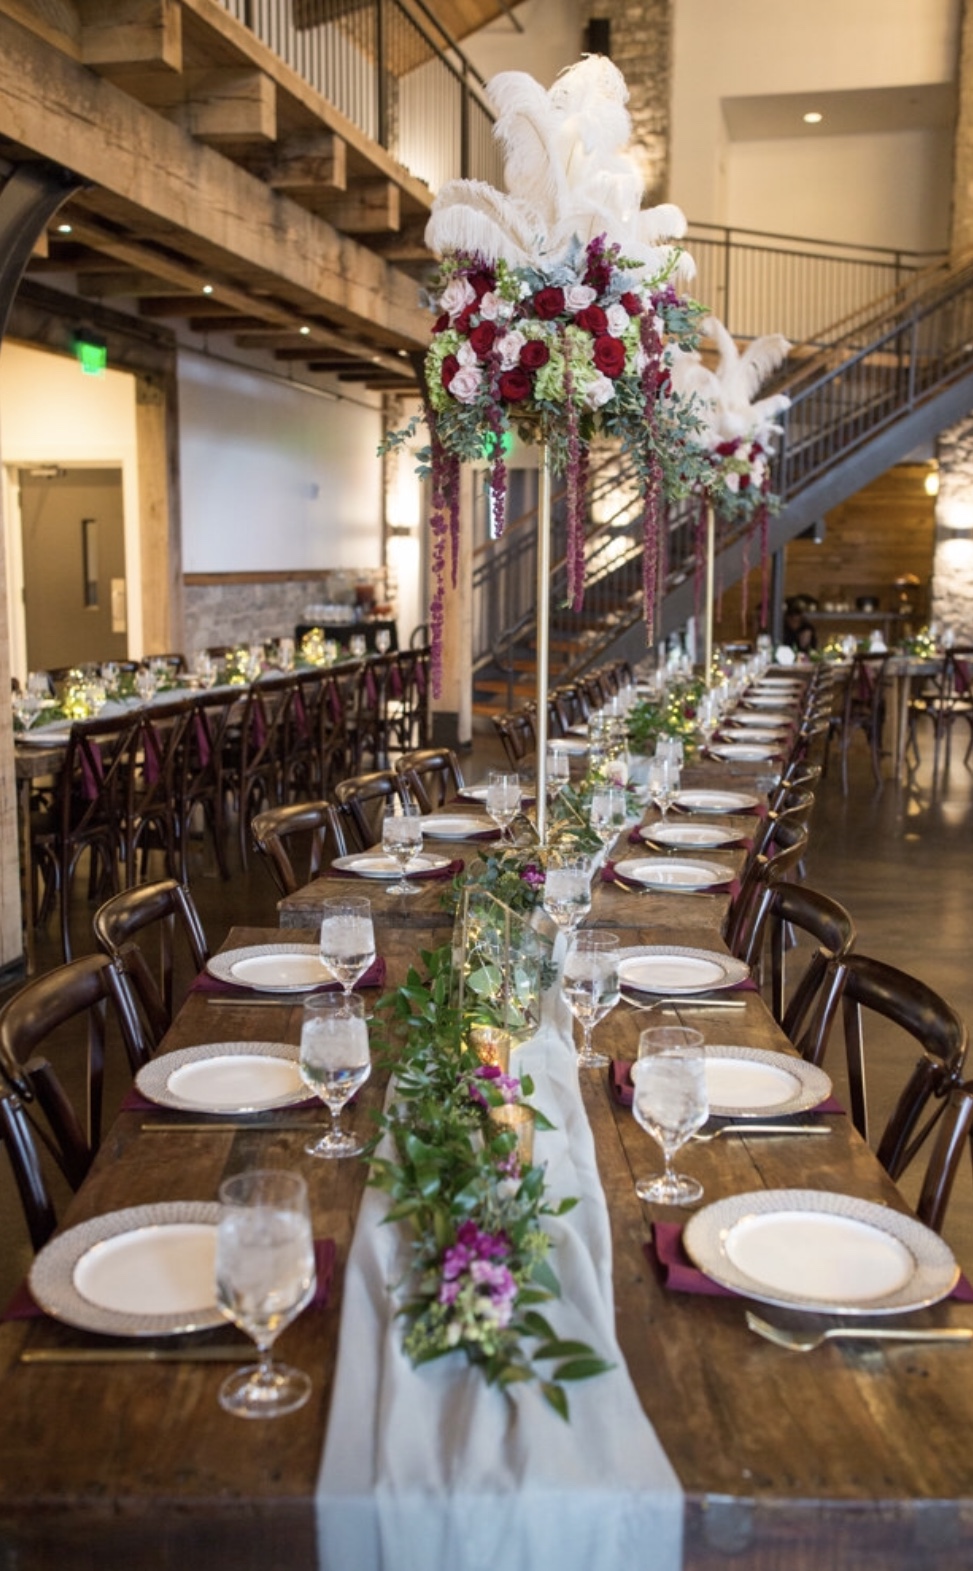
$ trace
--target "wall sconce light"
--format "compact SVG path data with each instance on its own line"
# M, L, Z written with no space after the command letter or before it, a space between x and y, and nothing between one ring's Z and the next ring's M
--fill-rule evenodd
M925 493L932 498L938 495L940 487L940 479L938 469L934 467L929 470L926 475L923 483Z
M973 503L958 497L948 497L940 501L937 511L937 521L941 526L956 533L973 532Z

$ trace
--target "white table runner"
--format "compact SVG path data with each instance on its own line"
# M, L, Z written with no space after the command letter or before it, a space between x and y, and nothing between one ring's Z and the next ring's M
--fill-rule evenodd
M635 1393L615 1338L608 1214L596 1166L593 1138L582 1103L566 1007L551 997L547 1008L554 1018L515 1055L512 1072L528 1072L536 1082L533 1100L558 1127L535 1137L535 1160L546 1163L551 1197L580 1196L577 1208L547 1224L555 1240L552 1261L564 1297L541 1308L561 1337L585 1340L617 1366L607 1375L567 1385L572 1421L563 1422L532 1386L514 1387L509 1397L488 1385L460 1354L414 1369L401 1351L402 1325L389 1289L400 1278L405 1257L399 1228L382 1224L388 1198L371 1189L363 1200L347 1268L334 1395L317 1493L319 1571L508 1571L616 1571L624 1564L650 1565L653 1571L677 1571L681 1563L683 1499L680 1485Z

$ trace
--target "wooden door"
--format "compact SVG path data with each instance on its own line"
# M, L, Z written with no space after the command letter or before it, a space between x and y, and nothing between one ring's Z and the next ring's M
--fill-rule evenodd
M52 465L19 470L27 657L29 670L39 670L123 658L128 654L121 468L71 468Z

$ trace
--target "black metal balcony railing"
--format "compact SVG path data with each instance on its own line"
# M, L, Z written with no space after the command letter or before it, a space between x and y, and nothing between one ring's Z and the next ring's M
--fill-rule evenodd
M482 95L483 79L421 0L409 0L408 7L397 0L219 0L226 10L362 131L434 191L453 178L472 177L502 184L501 157L492 139L492 115Z

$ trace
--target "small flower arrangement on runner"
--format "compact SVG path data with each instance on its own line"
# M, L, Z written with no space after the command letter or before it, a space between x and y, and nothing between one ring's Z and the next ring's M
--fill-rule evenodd
M585 1343L560 1339L538 1307L559 1296L558 1283L549 1261L550 1237L543 1224L575 1206L569 1197L554 1206L545 1197L545 1169L520 1157L516 1130L492 1117L498 1109L522 1108L540 1129L551 1127L540 1110L531 1106L532 1080L480 1061L470 1039L473 1022L484 1017L481 1003L461 1013L453 1001L452 944L423 957L426 975L412 968L403 987L380 1002L394 1054L395 1097L380 1122L393 1154L372 1156L370 1183L389 1195L388 1223L406 1226L411 1234L411 1266L404 1292L405 1351L416 1366L458 1352L482 1370L487 1381L502 1388L536 1380L543 1397L565 1420L570 1416L565 1384L604 1373L610 1366Z

